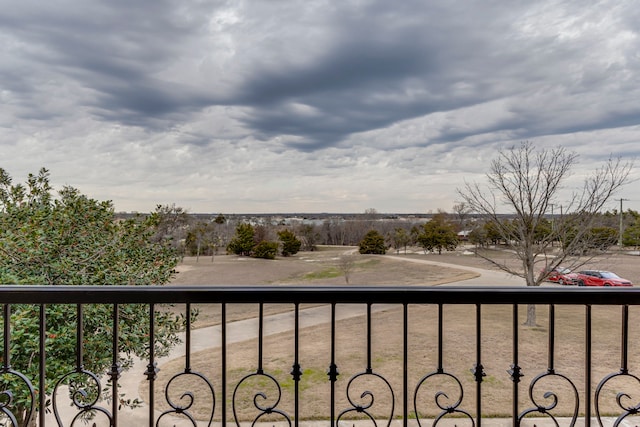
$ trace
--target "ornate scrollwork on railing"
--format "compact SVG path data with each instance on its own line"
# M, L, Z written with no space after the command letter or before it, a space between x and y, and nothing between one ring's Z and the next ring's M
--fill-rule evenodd
M419 427L422 427L420 412L418 406L418 401L421 388L431 379L435 379L439 377L452 383L458 394L457 399L451 397L443 391L437 391L434 396L435 405L440 409L440 412L434 419L432 427L436 427L440 420L448 415L457 414L469 419L472 427L475 427L475 422L470 413L460 408L464 397L464 392L463 387L459 379L455 376L442 370L438 370L423 377L418 383L415 389L414 396L414 409Z
M558 393L551 391L547 391L541 396L549 402L547 404L540 402L536 396L536 386L543 380L547 380L557 378L569 385L573 393L574 401L573 414L569 425L573 427L576 423L578 417L579 403L579 393L574 383L567 377L552 370L548 371L535 377L532 381L529 387L529 398L535 407L522 411L518 416L518 426L521 422L528 414L536 413L547 416L553 421L556 426L559 426L556 416L551 412L558 406Z
M157 417L156 426L159 426L161 419L172 414L186 418L195 427L198 425L196 420L189 410L194 405L195 401L194 394L190 391L183 392L179 398L181 402L175 402L171 397L171 387L177 380L192 377L196 380L200 380L206 384L210 391L212 401L210 405L211 410L209 415L207 427L212 425L214 415L216 402L214 388L210 381L202 374L188 370L174 375L167 383L165 387L165 397L167 402L171 409L165 411Z
M240 420L237 412L238 400L238 393L242 386L253 378L263 378L268 380L274 387L277 392L277 396L272 404L268 404L268 396L264 391L256 392L253 396L253 404L259 414L252 420L252 425L254 425L267 415L276 414L282 417L288 424L291 427L292 423L288 414L282 410L276 409L280 402L282 395L281 387L277 380L272 376L263 372L260 368L256 372L245 376L239 381L234 390L232 401L233 412L236 425L240 427Z
M603 424L600 412L600 408L603 390L605 389L606 385L617 379L629 379L635 381L640 385L640 378L623 370L619 371L621 372L608 375L597 385L595 392L595 403L596 417L600 426L602 427ZM622 409L622 414L618 416L613 425L613 427L618 427L627 417L639 414L640 412L640 402L635 402L634 405L626 403L632 401L632 397L628 393L622 392L618 392L616 395L616 402L618 407Z
M377 423L373 415L369 410L373 407L375 400L374 393L368 390L363 391L358 397L354 398L352 390L352 386L361 380L368 378L375 380L380 380L388 390L391 399L390 410L386 418L388 421L386 425L389 427L392 421L395 410L395 396L391 384L382 376L369 369L364 372L354 375L349 381L346 388L347 399L352 407L344 410L336 417L336 426L344 416L351 413L356 413L365 415L372 422L375 427L377 427ZM361 399L361 403L356 401Z
M113 417L109 410L97 405L102 395L102 386L98 377L93 373L82 368L79 368L74 371L66 374L56 382L52 396L53 412L59 427L64 426L59 410L58 395L62 392L61 387L67 386L69 398L78 411L69 424L70 427L74 426L77 420L85 421L93 418L99 414L103 414L109 420L109 425L113 425Z
M36 392L31 382L26 376L21 373L9 368L1 368L0 375L2 375L2 386L4 387L12 383L10 380L11 377L16 377L19 382L23 383L26 388L23 392L29 403L21 406L26 406L26 412L24 415L25 424L29 422L35 411L36 401ZM18 426L18 422L15 415L12 410L15 406L16 397L14 393L19 392L19 386L13 391L6 388L0 392L0 422L3 418L9 420L13 426Z

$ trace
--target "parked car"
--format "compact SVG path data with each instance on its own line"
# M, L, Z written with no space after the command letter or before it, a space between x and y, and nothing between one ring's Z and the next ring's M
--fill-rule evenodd
M595 270L585 270L577 273L576 283L580 286L633 286L631 281L620 277L614 273L609 271Z
M571 272L570 268L560 267L550 270L547 274L546 280L563 285L573 285L577 284L577 274Z

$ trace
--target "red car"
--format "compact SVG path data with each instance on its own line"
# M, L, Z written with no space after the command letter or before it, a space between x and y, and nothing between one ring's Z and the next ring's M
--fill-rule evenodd
M633 286L632 282L626 279L620 277L614 273L608 271L594 270L585 270L577 273L576 283L580 286Z
M576 285L577 274L572 273L570 269L563 267L558 267L548 272L546 280L557 283L561 285Z

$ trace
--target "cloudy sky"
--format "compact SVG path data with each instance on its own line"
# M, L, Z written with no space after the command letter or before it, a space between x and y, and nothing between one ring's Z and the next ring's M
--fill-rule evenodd
M366 208L399 213L450 210L464 181L481 181L497 151L527 140L542 148L562 146L580 155L572 179L576 180L611 156L634 160L640 153L640 9L633 0L576 1L272 0L231 1L187 0L58 0L0 0L0 164L18 183L43 166L49 168L55 186L71 185L94 198L113 201L116 210L151 212L156 204L174 203L193 212L363 212ZM640 190L635 182L616 195L629 208L640 210Z

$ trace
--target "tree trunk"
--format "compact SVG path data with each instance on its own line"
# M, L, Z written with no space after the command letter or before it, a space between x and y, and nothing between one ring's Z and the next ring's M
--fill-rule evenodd
M527 307L527 316L526 320L524 324L526 326L530 326L532 327L537 326L536 319L536 308L535 304L528 304Z

